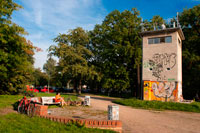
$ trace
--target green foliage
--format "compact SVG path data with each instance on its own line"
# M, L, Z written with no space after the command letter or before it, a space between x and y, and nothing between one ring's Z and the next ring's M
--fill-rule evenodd
M185 39L183 42L182 48L183 50L183 94L184 98L191 99L193 99L197 93L198 94L200 95L199 83L200 79L200 51L200 25L200 5L197 5L190 9L186 9L181 13L179 18L181 26L183 27L183 31L184 33Z
M31 42L26 40L23 36L23 35L27 34L22 27L20 27L17 25L11 22L11 15L13 11L19 9L21 6L18 5L11 0L3 1L1 0L0 3L1 7L0 8L0 78L0 94L4 93L4 94L8 93L6 94L12 93L10 94L18 93L20 89L24 88L25 86L28 82L31 77L31 75L30 75L33 70L32 63L33 65L33 57L34 51L33 53L34 48Z
M86 46L88 45L89 41L88 34L82 28L78 27L78 28L69 31L68 34L61 34L53 40L59 45L55 46L52 46L49 48L50 54L51 55L57 56L59 59L59 63L58 72L59 70L62 74L64 76L71 80L74 80L76 86L78 83L79 87L79 91L80 93L82 83L81 83L83 79L93 79L97 74L93 66L89 66L88 64L88 60L90 59L93 54Z
M8 132L6 133L19 132L55 132L72 133L70 132L77 133L99 133L114 133L114 131L104 130L99 129L87 128L83 126L79 126L75 124L66 125L61 123L54 122L49 120L37 117L35 117L31 118L25 115L15 114L7 114L9 115L1 116L0 119L0 132Z
M91 61L91 64L94 64L97 68L97 70L101 73L103 78L101 79L102 87L107 89L108 91L112 91L112 90L120 92L125 90L129 88L133 88L133 84L137 85L136 67L141 64L141 39L139 33L141 30L141 19L139 16L139 11L133 8L131 11L126 10L120 13L118 10L116 10L108 14L101 25L96 25L93 31L90 32L91 43L90 48L94 54L94 60Z
M44 86L48 84L48 75L46 73L42 72L40 68L36 68L38 69L34 69L33 75L31 76L33 76L32 79L32 84L34 84L36 86Z
M43 69L47 74L51 76L51 75L55 73L56 67L56 60L54 60L54 59L50 57L45 64L44 63Z
M167 102L155 101L147 101L135 99L118 99L112 102L114 102L115 103L124 105L133 107L137 108L148 109L165 110L173 110L180 111L195 112L200 113L200 103L195 102L193 103L188 104L184 103Z
M10 21L7 19L10 19L13 11L15 10L19 10L17 9L22 8L21 6L13 2L13 0L1 0L0 3L1 7L0 8L0 21L3 22L7 23Z
M157 15L155 17L154 15L150 21L146 20L143 21L143 26L142 24L143 28L143 31L149 31L156 30L160 29L161 25L164 24L165 24L165 22L163 18L161 16Z
M165 23L164 19L158 15L154 16L153 17L151 20L152 25L157 29L158 26L160 26Z
M56 71L56 60L54 60L54 59L50 57L47 61L43 66L43 70L45 71L48 76L48 81L51 81L47 83L49 84L47 85L51 86L53 81L52 79L55 78L57 72Z

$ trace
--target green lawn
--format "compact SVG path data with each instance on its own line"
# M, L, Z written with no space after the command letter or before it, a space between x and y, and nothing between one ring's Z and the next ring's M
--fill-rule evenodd
M12 113L13 114L9 114L2 116L0 114L0 132L3 133L14 133L12 132L18 133L22 133L26 132L31 133L37 133L35 132L46 133L50 132L61 133L59 132L66 133L114 133L114 131L104 130L97 129L87 128L73 124L67 125L61 123L53 122L49 120L37 117L30 118L28 117L29 116Z
M15 103L20 99L24 97L21 95L0 95L0 108L11 107L12 107L14 103Z
M148 109L163 110L173 110L180 111L195 112L200 113L200 103L196 102L194 102L190 104L183 103L169 102L153 101L148 101L140 100L132 98L133 99L119 99L112 101L115 103L127 106L130 106L136 108Z

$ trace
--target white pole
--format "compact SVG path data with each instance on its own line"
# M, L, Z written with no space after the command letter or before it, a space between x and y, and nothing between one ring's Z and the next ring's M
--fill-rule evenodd
M177 27L179 27L179 23L178 16L178 11L177 13Z

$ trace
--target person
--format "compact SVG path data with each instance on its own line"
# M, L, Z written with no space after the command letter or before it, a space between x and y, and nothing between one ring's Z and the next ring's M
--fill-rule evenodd
M67 105L63 98L59 95L61 94L57 92L55 98L55 102L60 102L62 107L65 105Z

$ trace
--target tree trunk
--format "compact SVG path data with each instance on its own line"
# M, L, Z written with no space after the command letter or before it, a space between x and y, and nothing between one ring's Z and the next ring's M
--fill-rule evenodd
M81 92L81 85L82 87L81 83L82 85L81 80L79 80L79 82L78 93L80 96Z
M67 89L71 88L70 87L70 84L71 80L70 79L67 83Z
M77 91L77 86L75 78L74 81L74 87L73 92L76 93Z
M138 63L137 68L137 98L141 98L141 84L140 81L141 83L140 78L140 65Z

